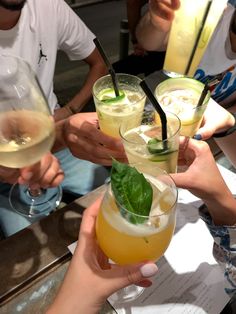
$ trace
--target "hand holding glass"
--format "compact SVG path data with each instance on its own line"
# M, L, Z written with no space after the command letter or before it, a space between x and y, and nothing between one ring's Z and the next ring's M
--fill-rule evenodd
M44 154L50 150L53 144L55 136L54 122L49 109L48 105L35 76L29 65L22 59L11 56L1 55L0 58L1 65L0 74L0 165L12 168L20 168L31 165L39 161ZM14 185L10 192L10 203L13 209L26 216L40 215L48 211L48 207L53 205L55 208L61 196L61 189L49 189L51 198L48 205L47 197L41 190L33 191L23 186ZM36 199L32 196L37 194Z

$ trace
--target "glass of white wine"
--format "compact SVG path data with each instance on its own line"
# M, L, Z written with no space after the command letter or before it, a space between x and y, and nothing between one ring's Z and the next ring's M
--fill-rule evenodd
M13 56L5 55L0 55L0 62L1 66L0 71L0 165L11 168L22 168L38 162L45 153L49 152L54 142L55 136L55 128L53 119L48 104L35 75L29 64L22 59ZM31 190L28 186L14 184L10 190L9 199L12 208L17 212L27 217L32 217L44 215L55 209L60 202L62 194L61 187Z

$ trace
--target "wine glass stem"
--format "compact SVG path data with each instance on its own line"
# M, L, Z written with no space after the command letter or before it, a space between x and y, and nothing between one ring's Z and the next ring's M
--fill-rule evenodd
M41 193L43 193L41 188L33 189L32 190L29 186L28 191L30 195L30 196L34 197L38 197L39 196L43 194Z

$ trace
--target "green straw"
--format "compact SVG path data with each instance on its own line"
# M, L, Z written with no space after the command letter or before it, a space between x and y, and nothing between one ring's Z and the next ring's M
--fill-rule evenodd
M118 82L116 74L104 50L101 45L101 44L97 38L96 37L93 41L100 53L100 54L104 61L106 65L111 76L114 89L116 97L118 97L120 95L118 86Z

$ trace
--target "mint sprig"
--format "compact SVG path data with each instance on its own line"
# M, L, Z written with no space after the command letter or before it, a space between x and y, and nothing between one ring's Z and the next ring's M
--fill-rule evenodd
M136 224L141 223L146 219L143 217L139 217L142 216L148 216L151 208L153 196L153 191L150 183L146 179L143 174L139 173L135 168L117 161L113 160L112 164L111 179L111 185L113 193L117 202L122 215L127 215L126 210L139 216L137 216L130 214L128 218L130 222Z

